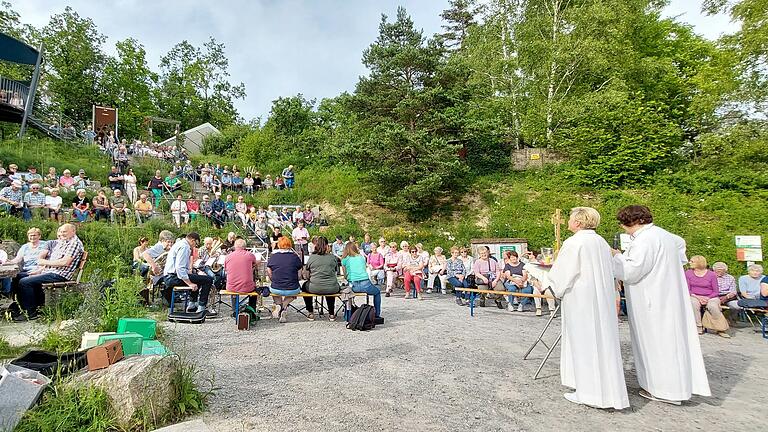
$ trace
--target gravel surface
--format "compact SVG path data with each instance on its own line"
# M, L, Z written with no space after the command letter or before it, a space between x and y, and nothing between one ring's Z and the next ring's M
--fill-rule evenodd
M619 324L631 408L623 411L606 411L575 405L564 399L559 374L559 348L554 352L538 380L531 379L546 350L539 345L528 361L521 358L546 323L546 317L535 317L533 313L512 313L492 307L479 308L471 319L468 308L456 305L451 295L431 294L423 301L383 297L383 314L388 322L367 333L347 331L342 320L333 323L321 318L311 323L298 313L290 313L288 323L280 324L275 320L262 320L248 331L237 331L233 318L207 322L202 325L163 323L173 348L199 366L202 386L213 377L217 389L203 418L213 431L394 431L471 431L671 431L710 430L767 431L768 421L764 415L768 374L764 373L768 358L768 342L748 328L732 329L733 338L728 340L712 335L702 335L701 341L713 396L708 398L696 396L680 408L640 398L630 349L628 323ZM559 317L553 324L544 340L553 341L559 330Z

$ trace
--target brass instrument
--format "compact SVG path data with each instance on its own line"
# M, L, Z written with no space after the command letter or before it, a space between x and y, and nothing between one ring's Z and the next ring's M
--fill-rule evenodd
M222 253L221 249L223 242L217 237L212 244L211 252L208 255L208 260L214 259L210 265L211 269L214 273L218 273L222 269L222 264L219 264L219 258Z

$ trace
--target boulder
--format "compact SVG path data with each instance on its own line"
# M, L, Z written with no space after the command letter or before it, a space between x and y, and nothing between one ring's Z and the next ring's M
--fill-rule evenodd
M119 420L124 426L128 426L132 417L141 410L148 416L158 420L164 417L169 411L171 407L171 402L175 395L172 380L179 368L178 356L169 356L152 355L129 357L105 369L91 372L87 372L77 375L70 381L70 385L91 385L104 390L108 395Z
M6 252L9 259L14 258L20 249L20 244L13 240L4 240L0 242L0 249Z

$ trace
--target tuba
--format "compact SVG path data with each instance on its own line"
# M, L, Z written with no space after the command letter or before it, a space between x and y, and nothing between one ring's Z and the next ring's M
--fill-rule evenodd
M161 269L164 268L167 260L168 255L168 251L165 251L159 255L154 261Z
M218 237L213 242L211 250L208 256L208 260L213 259L213 261L210 265L211 269L214 273L218 273L221 269L222 265L220 264L218 259L222 252L221 249L223 243Z

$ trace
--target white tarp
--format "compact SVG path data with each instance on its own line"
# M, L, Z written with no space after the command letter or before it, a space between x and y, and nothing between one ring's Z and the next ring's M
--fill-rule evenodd
M184 141L183 146L188 155L200 154L202 150L203 141L206 136L213 134L220 134L219 130L209 123L202 124L181 133L184 135ZM161 146L175 145L176 137L172 137L160 143Z

